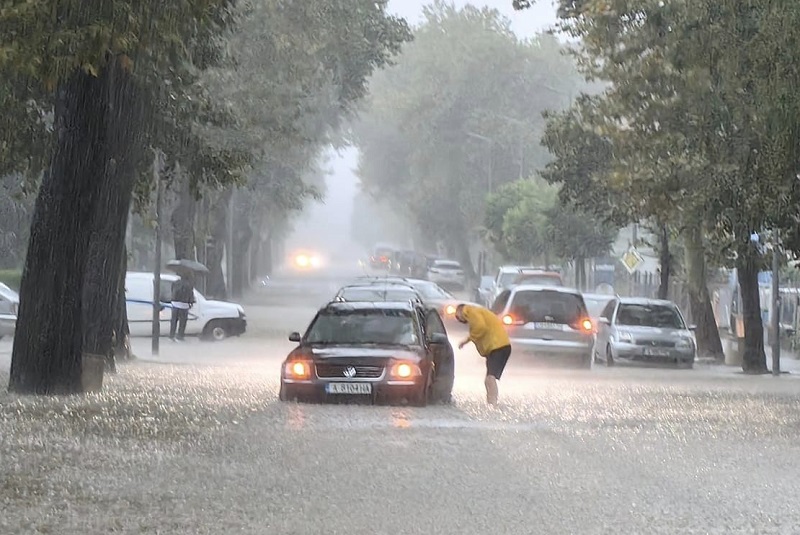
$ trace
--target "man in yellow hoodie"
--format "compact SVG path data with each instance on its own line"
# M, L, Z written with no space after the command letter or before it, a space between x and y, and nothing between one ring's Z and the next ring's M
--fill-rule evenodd
M485 385L487 393L487 404L496 405L498 398L498 387L497 382L501 377L511 353L510 339L502 322L494 313L489 310L479 306L460 304L456 310L455 316L458 321L469 326L469 336L459 344L459 350L472 341L480 355L486 358L487 374L485 380Z

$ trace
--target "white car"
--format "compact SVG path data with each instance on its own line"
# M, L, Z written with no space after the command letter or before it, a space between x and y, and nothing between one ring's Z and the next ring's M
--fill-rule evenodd
M466 280L463 269L459 262L452 260L437 259L432 261L427 270L427 280L435 283L444 288L464 289L466 286Z
M19 294L4 284L0 282L0 338L14 335L16 326L19 303Z
M237 304L220 301L208 300L195 289L195 305L190 309L185 334L189 336L196 336L215 341L220 341L231 336L239 336L246 331L247 322L243 307ZM131 336L151 336L153 324L152 318L153 310L154 277L152 273L127 272L125 285L127 314ZM161 274L161 293L160 330L162 337L169 334L171 315L171 285L180 278L172 274Z

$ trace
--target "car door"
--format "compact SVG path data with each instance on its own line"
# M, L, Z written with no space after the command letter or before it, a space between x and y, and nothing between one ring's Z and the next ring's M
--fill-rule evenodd
M434 385L436 395L441 399L448 399L454 382L455 364L454 351L451 343L445 344L427 344L431 352L435 368ZM436 309L430 308L426 314L425 332L426 339L435 334L447 336L445 325Z
M17 318L17 304L15 299L12 299L12 295L5 295L0 292L0 338L13 335L15 331Z
M603 310L599 316L595 346L595 354L599 355L601 358L605 358L605 350L609 343L609 339L611 335L613 318L617 303L617 300L612 299Z

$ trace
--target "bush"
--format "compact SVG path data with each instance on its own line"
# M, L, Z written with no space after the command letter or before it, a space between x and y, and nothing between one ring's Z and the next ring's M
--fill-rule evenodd
M17 291L19 290L22 273L22 270L0 270L0 282L4 283L13 289Z

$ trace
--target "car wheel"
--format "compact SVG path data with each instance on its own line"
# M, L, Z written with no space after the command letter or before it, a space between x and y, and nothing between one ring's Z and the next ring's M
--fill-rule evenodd
M415 407L426 407L428 404L431 396L433 385L432 379L429 371L425 387L420 389L420 390L412 400L411 405Z
M451 366L450 370L443 369L438 373L436 378L433 383L432 388L432 393L431 397L434 402L446 404L451 402L452 396L452 390L454 382L454 373Z
M214 320L208 324L204 330L204 337L208 340L216 342L222 341L226 339L229 334L226 326L224 322L218 320Z
M610 346L607 346L606 351L606 358L605 365L609 367L614 366L614 361L612 353Z

